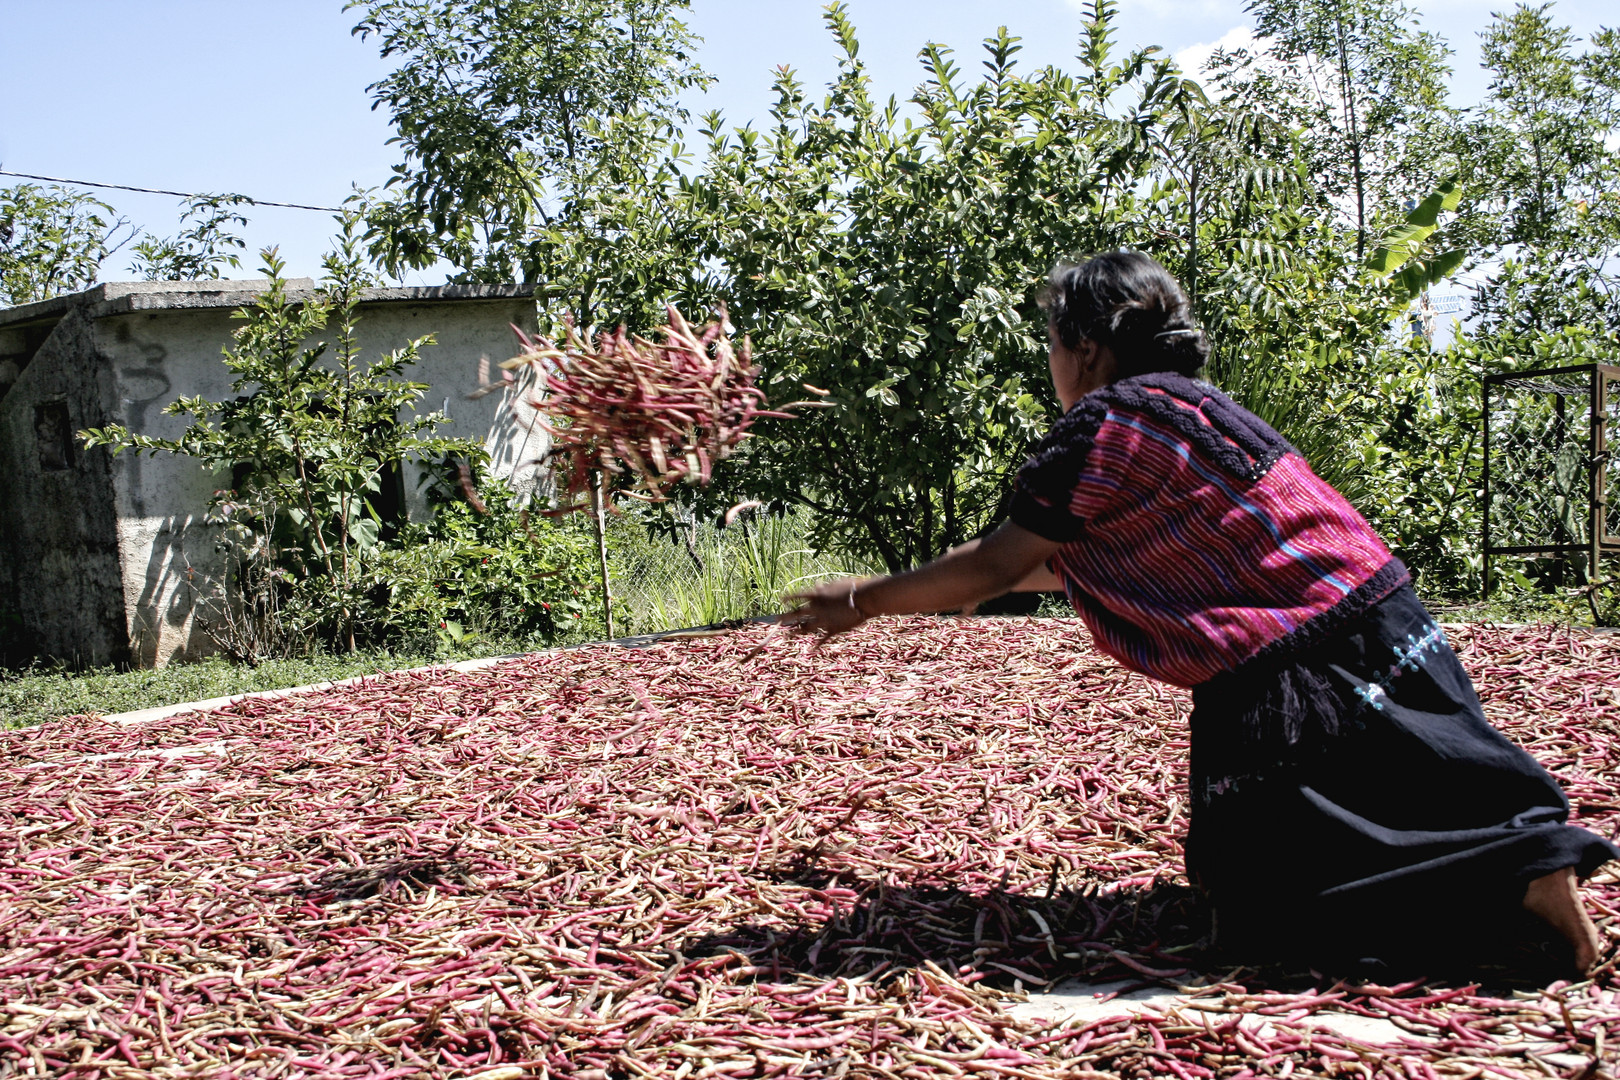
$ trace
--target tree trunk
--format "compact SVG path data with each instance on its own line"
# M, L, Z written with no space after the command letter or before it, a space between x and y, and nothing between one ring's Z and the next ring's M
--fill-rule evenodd
M607 495L607 480L604 472L596 471L592 488L593 517L602 599L602 610L604 618L606 639L613 639L614 633L605 531L605 519Z
M1195 156L1191 164L1189 176L1189 214L1190 230L1187 277L1189 298L1196 318L1199 312L1199 213L1198 200L1200 175L1198 158ZM1194 154L1199 150L1195 141L1193 148Z
M1365 181L1363 173L1362 148L1353 80L1341 3L1335 6L1335 19L1341 83L1346 119L1350 135L1353 183L1355 188L1358 263L1365 258L1366 235L1365 204Z

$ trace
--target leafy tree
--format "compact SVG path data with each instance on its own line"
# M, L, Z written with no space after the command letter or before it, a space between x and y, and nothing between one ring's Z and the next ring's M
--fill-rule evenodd
M1056 258L1127 245L1153 253L1187 283L1215 347L1209 376L1273 423L1390 538L1430 596L1455 596L1478 585L1478 371L1574 325L1612 328L1617 219L1613 133L1620 50L1606 31L1585 52L1540 9L1518 8L1486 33L1493 96L1461 126L1443 96L1447 49L1396 0L1254 0L1266 47L1217 57L1210 90L1184 78L1153 49L1116 50L1111 0L1091 4L1073 70L1019 71L1016 38L992 36L976 78L939 44L922 50L925 80L907 104L873 99L846 7L834 4L825 17L841 55L839 75L822 95L783 70L770 120L736 130L705 116L693 158L679 140L676 94L701 80L675 0L363 0L361 25L401 67L372 91L394 119L405 156L388 193L368 205L369 242L391 270L448 259L465 279L524 277L539 282L556 315L649 328L667 298L694 312L725 296L737 326L752 335L776 400L821 390L832 407L766 430L691 505L698 513L746 496L815 510L812 541L901 568L990 527L1002 516L1009 478L1051 418L1037 289ZM1411 300L1468 260L1491 271L1479 332L1441 353L1406 331ZM591 17L624 30L595 44L582 28Z
M43 187L27 183L0 189L0 306L16 306L82 290L95 282L102 262L130 240L130 234L120 235L128 225L111 206L86 193L58 186Z
M245 248L244 240L228 230L233 226L247 226L248 220L239 208L254 203L249 197L235 194L202 194L187 199L180 223L193 222L192 226L171 238L160 238L147 234L131 248L136 258L130 269L146 280L194 280L219 279L223 267L240 268L241 262L235 251Z
M564 283L590 233L616 232L613 221L631 209L619 201L604 209L603 199L640 167L650 168L659 187L679 113L676 96L707 79L690 57L696 40L677 17L689 0L354 0L347 6L363 13L354 33L378 39L383 57L399 59L399 68L371 87L375 108L387 108L405 157L389 183L391 197L374 201L368 211L374 253L390 271L448 261L469 280L536 280L554 276ZM586 317L595 310L589 293L579 306Z
M1390 210L1430 190L1447 169L1441 150L1451 123L1445 93L1449 50L1437 35L1417 29L1415 13L1397 0L1252 0L1246 10L1256 17L1256 32L1268 43L1261 52L1241 51L1216 57L1217 78L1230 89L1239 90L1298 129L1310 173L1321 193L1342 210L1355 231L1357 259L1364 257L1381 209Z
M985 529L1001 516L1008 478L1049 418L1044 319L1033 297L1055 258L1137 242L1153 235L1139 192L1151 169L1151 132L1178 80L1148 49L1116 57L1110 38L1113 4L1097 0L1082 39L1082 70L1073 76L1051 68L1025 78L1014 70L1018 41L1003 30L985 43L984 79L969 83L942 45L922 50L926 79L913 98L921 120L903 120L898 102L873 100L846 7L834 3L824 17L842 53L839 74L822 102L812 100L790 70L780 73L771 128L721 132L718 117L708 117L709 154L688 192L690 213L705 216L706 254L720 265L733 318L752 333L777 396L797 393L800 382L828 392L831 408L774 429L747 460L749 492L817 509L818 542L876 556L893 569L915 564Z
M1445 171L1455 167L1454 113L1444 101L1445 45L1436 36L1416 31L1411 10L1388 0L1259 0L1251 5L1263 42L1259 49L1217 54L1212 63L1216 101L1181 111L1164 155L1176 182L1165 192L1167 218L1202 220L1208 258L1180 272L1202 284L1199 308L1215 345L1209 375L1299 445L1316 470L1365 510L1377 505L1387 487L1378 469L1391 445L1409 437L1395 418L1420 411L1426 423L1439 420L1443 410L1367 406L1381 398L1428 402L1429 365L1418 364L1401 331L1411 302L1431 285L1458 271L1469 252L1453 223L1442 228L1441 216L1456 211L1461 188ZM1200 165L1208 169L1209 210L1179 210L1173 203L1189 201L1187 173Z
M1422 337L1415 337L1372 354L1354 386L1344 386L1333 412L1343 432L1341 453L1356 461L1362 475L1370 479L1357 492L1357 506L1413 572L1417 587L1426 598L1457 600L1477 596L1481 561L1479 549L1480 478L1482 462L1479 370L1475 354L1465 342L1455 342L1445 350L1433 351Z
M672 127L646 114L617 118L600 128L613 144L572 184L566 206L544 227L535 231L529 247L537 278L544 282L552 318L566 316L580 326L623 324L647 328L664 323L666 299L679 297L683 310L703 311L720 299L721 266L703 261L700 254L708 245L706 212L697 212L687 195L685 171L690 165L684 145L671 139Z
M1155 153L1152 217L1159 227L1153 242L1162 261L1186 284L1213 348L1207 376L1287 436L1324 478L1357 503L1369 493L1368 455L1355 444L1362 430L1346 428L1344 402L1356 399L1393 341L1389 328L1419 289L1456 269L1460 254L1430 252L1441 207L1428 201L1384 237L1375 268L1356 259L1357 231L1344 221L1313 175L1310 143L1299 126L1309 115L1290 110L1299 98L1285 86L1268 82L1282 71L1275 64L1253 68L1247 81L1219 80L1213 95L1186 79L1170 98L1164 119L1152 135ZM1455 184L1448 187L1446 210L1455 209Z
M1493 263L1488 284L1475 297L1480 333L1537 336L1573 324L1620 330L1620 280L1616 271L1620 240L1620 34L1610 29L1594 34L1589 51L1576 52L1573 32L1553 21L1550 4L1534 7L1521 4L1492 23L1482 36L1482 55L1493 76L1486 103L1464 129L1465 161L1476 196L1459 223Z

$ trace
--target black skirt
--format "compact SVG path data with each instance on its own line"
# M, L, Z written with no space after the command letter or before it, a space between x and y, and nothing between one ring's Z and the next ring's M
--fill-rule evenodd
M1522 923L1521 903L1530 880L1568 866L1584 877L1620 852L1612 843L1567 822L1570 803L1553 777L1487 722L1471 682L1434 621L1409 587L1403 587L1325 641L1301 652L1228 673L1194 689L1191 725L1189 876L1210 894L1222 944L1354 958L1419 953L1466 954L1479 938Z

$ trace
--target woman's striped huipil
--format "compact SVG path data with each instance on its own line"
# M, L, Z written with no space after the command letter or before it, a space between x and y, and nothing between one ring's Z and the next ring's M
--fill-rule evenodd
M1329 485L1317 477L1297 451L1270 427L1213 387L1170 372L1127 378L1086 396L1062 417L1019 474L1010 518L1016 524L1064 545L1051 562L1100 648L1135 670L1178 685L1195 686L1263 655L1303 648L1408 582L1409 574L1357 511Z

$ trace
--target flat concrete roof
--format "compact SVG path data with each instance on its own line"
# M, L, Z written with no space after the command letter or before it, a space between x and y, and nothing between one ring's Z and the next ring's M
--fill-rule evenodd
M0 311L0 326L56 320L72 306L90 306L92 318L143 311L185 309L236 308L252 303L254 297L268 288L268 278L237 280L110 282L98 284L84 291ZM362 304L393 302L491 301L529 297L535 293L534 285L504 283L369 288L361 291ZM313 295L317 286L312 278L285 278L289 296L298 301Z

